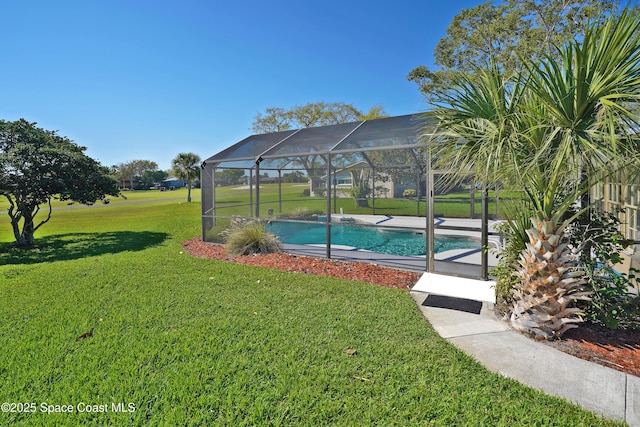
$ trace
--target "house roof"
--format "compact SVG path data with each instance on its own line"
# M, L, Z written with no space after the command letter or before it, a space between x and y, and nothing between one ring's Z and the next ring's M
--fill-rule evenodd
M283 170L288 169L301 169L300 164L312 162L319 168L326 164L330 155L332 167L343 167L363 160L374 167L400 167L417 160L416 152L424 146L420 141L421 136L431 127L421 114L412 114L378 119L264 134L252 135L203 161L203 168L232 168L247 169L255 167L258 162L261 169ZM391 150L395 151L395 155L381 154Z

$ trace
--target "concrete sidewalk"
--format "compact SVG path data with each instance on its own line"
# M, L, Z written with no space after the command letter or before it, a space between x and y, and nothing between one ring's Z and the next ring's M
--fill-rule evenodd
M411 290L412 296L423 314L441 336L474 358L490 370L552 395L561 397L610 419L626 421L631 427L640 427L640 378L571 356L542 343L536 342L511 329L507 323L496 318L491 303L457 299Z

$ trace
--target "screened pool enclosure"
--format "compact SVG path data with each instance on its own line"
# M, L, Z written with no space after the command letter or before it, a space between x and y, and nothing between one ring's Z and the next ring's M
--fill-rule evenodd
M483 249L489 246L489 203L497 210L497 197L490 202L487 191L479 191L471 179L445 191L437 186L440 171L431 170L428 142L433 125L417 114L285 131L250 136L203 161L201 166L202 206L202 236L204 241L219 243L226 230L252 220L264 220L269 229L280 237L287 251L324 257L365 261L424 271L451 273L486 279L491 256Z

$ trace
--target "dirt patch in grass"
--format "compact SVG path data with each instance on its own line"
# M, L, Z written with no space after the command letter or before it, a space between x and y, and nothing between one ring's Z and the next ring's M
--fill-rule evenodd
M284 253L242 256L228 256L225 245L205 243L198 237L183 243L184 249L193 256L289 271L363 281L378 285L408 290L418 281L420 274L372 264L321 259ZM640 331L611 331L592 325L584 325L580 327L566 332L562 339L544 343L561 351L595 363L640 377Z

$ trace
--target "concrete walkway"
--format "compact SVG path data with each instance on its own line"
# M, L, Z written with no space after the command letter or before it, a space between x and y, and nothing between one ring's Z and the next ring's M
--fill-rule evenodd
M497 319L491 302L481 302L441 296L420 291L413 289L411 294L423 314L441 336L474 358L490 370L552 395L561 397L610 419L626 421L631 427L640 427L640 378L571 356L544 344L534 341L511 329L508 323Z

